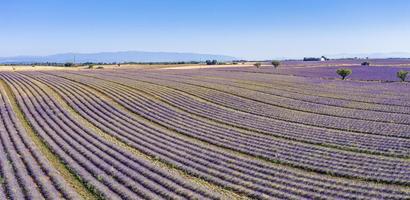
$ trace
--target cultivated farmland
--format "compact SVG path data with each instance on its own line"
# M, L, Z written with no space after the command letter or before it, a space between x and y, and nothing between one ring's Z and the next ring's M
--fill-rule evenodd
M265 65L257 68L252 65L222 67L145 68L122 67L101 69L0 71L0 199L410 199L410 86L408 82L400 82L395 76L397 70L410 70L410 60L373 60L371 66L361 66L360 62L348 61L302 62L290 61L282 63L278 69ZM352 68L353 74L345 80L340 80L336 73L336 68Z

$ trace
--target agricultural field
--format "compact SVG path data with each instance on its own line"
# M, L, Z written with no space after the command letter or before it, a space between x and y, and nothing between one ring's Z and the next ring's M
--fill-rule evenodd
M396 73L400 70L410 71L410 60L400 59L371 60L371 66L362 66L361 61L345 60L318 62L284 61L277 69L265 64L258 68L252 65L225 66L163 67L109 67L102 69L71 69L0 70L0 199L234 199L410 199L410 83L397 80ZM342 81L335 71L340 68L351 68L353 73Z
M348 78L357 81L391 82L399 81L396 76L396 72L401 70L410 71L410 59L377 59L369 60L332 60L324 62L317 61L319 62L288 61L282 62L281 67L273 71L271 65L259 68L249 68L245 69L239 68L230 69L233 70L260 73L270 73L286 75L292 75L306 77L328 79L336 79L341 78L335 73L338 68L350 68L355 72ZM361 62L369 62L370 66L362 66Z

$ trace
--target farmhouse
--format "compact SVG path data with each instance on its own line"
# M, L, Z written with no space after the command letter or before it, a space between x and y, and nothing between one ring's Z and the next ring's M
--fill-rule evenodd
M327 57L323 56L320 58L320 61L325 61L329 60Z

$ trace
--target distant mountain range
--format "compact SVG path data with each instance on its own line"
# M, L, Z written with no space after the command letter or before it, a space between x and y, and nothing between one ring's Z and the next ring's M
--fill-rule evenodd
M342 54L326 55L325 56L329 58L355 58L353 57L361 58L365 58L367 57L375 59L386 58L410 58L410 53L406 52L392 52L388 53L372 53L352 54L346 53Z
M90 53L69 53L59 54L44 56L26 56L4 57L0 57L0 63L5 64L14 64L35 63L54 62L58 63L73 62L79 63L92 62L98 63L99 62L110 63L117 62L169 62L192 61L219 60L217 61L231 61L237 59L234 57L222 55L187 53L161 52L126 51L120 52L112 52Z
M219 60L217 61L230 61L240 59L231 56L210 54L186 53L164 52L127 51L122 51L118 52L111 52L89 53L70 53L58 54L43 56L26 56L4 57L0 57L0 64L19 64L42 63L48 62L55 63L59 63L74 62L79 63L92 62L97 63L101 62L106 63L111 63L115 62L119 63L126 62L169 62L192 61ZM326 55L325 56L332 59L341 58L365 58L367 57L375 59L382 58L410 58L410 53L404 52L393 52L391 53L372 53L364 54L366 53L356 54L350 53ZM285 57L281 59L286 59Z

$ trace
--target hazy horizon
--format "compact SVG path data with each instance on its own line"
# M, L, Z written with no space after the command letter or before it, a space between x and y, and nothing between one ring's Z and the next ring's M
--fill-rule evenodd
M62 1L40 0L35 2L26 0L3 2L0 17L0 25L3 29L0 33L0 57L28 55L47 55L72 52L77 53L87 53L129 51L168 52L182 52L225 55L248 59L293 58L312 56L343 54L362 54L404 52L410 52L410 28L407 24L410 20L410 2L402 0L365 0L361 1L345 0L326 1L322 0L310 1L306 0L272 1L263 0L249 1L244 0L176 1L154 0L128 1L124 0L116 1Z
M155 51L149 51L130 50L126 51L112 51L90 52L63 52L47 54L39 55L30 54L25 55L7 56L0 56L0 64L1 63L5 63L1 59L10 59L17 58L15 59L24 58L44 58L45 60L37 62L56 62L52 60L47 60L47 58L58 56L64 56L66 57L70 55L72 56L76 55L79 56L98 55L102 56L109 53L111 57L117 54L129 53L154 55L169 54L170 56L179 54L184 55L189 55L186 59L182 60L175 59L173 60L169 60L169 62L184 61L204 61L204 59L190 59L190 55L203 56L216 56L225 57L227 58L222 60L243 60L241 59L250 60L270 60L274 59L283 60L301 60L306 57L315 57L317 58L323 56L327 57L331 59L346 59L357 58L362 59L366 58L375 59L398 58L403 58L410 59L410 52L382 52L360 53L350 53L328 54L319 54L310 56L294 57L272 57L261 59L249 59L242 57L237 57L229 55L221 54L214 54L191 52L177 52ZM139 60L131 59L125 62L138 62ZM37 61L18 61L18 60L14 63L25 62L35 62ZM151 61L154 62L167 62L164 60L160 61ZM73 59L71 56L67 61L67 62ZM93 61L86 60L83 62L91 62ZM151 62L147 60L144 60L144 62ZM207 58L210 59L218 59L216 58ZM122 62L120 61L112 61L115 62ZM230 56L233 59L229 59ZM149 59L148 57L145 59Z

